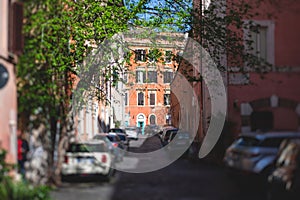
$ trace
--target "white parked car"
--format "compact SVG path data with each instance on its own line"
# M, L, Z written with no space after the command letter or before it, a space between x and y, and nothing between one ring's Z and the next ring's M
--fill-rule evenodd
M130 126L125 128L126 134L129 139L138 140L138 136L140 131L138 127Z
M91 175L92 176L99 175L103 176L108 179L112 177L115 171L112 167L114 163L113 157L104 141L98 140L94 141L75 143L71 143L65 155L65 159L62 165L62 177L64 178L72 176L87 176Z

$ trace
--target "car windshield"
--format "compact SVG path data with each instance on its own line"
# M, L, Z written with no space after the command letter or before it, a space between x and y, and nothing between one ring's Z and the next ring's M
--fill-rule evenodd
M285 139L283 138L268 138L270 139L265 139L265 140L261 142L260 146L265 147L276 147L276 148L280 146L281 142Z
M239 138L236 142L236 144L240 145L241 146L258 146L260 142L258 139L251 137L249 137L243 136Z
M105 144L99 143L101 144L71 144L68 150L66 151L69 152L73 153L80 152L104 152L106 151Z

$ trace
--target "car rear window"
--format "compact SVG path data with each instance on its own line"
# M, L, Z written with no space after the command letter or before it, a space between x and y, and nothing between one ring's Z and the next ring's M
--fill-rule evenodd
M119 142L120 140L120 138L116 136L110 135L108 135L107 138L112 142Z
M126 136L123 135L119 135L119 137L122 141L126 141Z
M101 140L105 140L106 136L98 135L97 135L92 138L94 139Z
M66 151L69 152L74 153L81 152L79 153L88 152L104 152L106 151L106 147L105 144L71 144L68 150Z
M177 130L167 130L165 135L168 137L173 133L177 133Z
M258 139L252 137L248 137L244 136L245 137L240 137L237 141L236 143L239 145L244 146L258 146L260 142Z
M285 138L269 138L264 140L263 140L260 145L260 146L265 147L279 147L281 143L284 139Z
M121 129L110 129L109 133L110 132L121 133L125 133L125 131Z

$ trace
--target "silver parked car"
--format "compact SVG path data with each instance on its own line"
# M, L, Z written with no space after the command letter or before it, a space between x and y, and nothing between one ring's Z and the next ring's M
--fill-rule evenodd
M187 156L188 154L189 148L192 142L193 142L193 138L191 134L190 133L185 131L180 130L178 131L172 131L168 141L167 149L169 152L170 153L176 153L175 155L179 154L178 153L182 154L182 156Z
M266 133L253 133L243 134L239 137L233 143L226 151L224 158L225 165L229 168L251 173L268 175L274 167L274 162L279 149L279 147L282 141L287 138L300 138L300 133L292 132L270 132Z

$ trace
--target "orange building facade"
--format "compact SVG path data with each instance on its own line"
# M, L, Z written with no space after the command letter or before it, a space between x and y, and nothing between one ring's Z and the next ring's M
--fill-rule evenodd
M126 84L124 96L125 108L125 126L133 126L144 127L147 125L157 125L162 126L171 123L170 106L170 84L172 81L177 69L177 62L172 58L183 49L181 43L163 41L157 42L155 49L149 39L137 39L133 37L127 37L126 40L128 42L130 51L130 62L127 66L128 69L125 80ZM168 33L166 37L182 38L184 38L184 34L175 33L173 34ZM160 56L151 57L153 51L159 52ZM165 33L160 33L159 37Z

